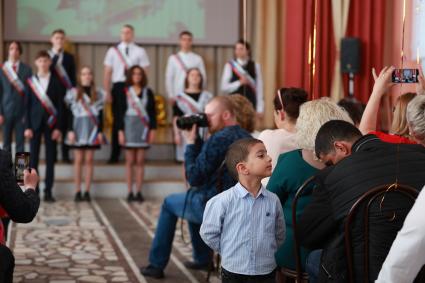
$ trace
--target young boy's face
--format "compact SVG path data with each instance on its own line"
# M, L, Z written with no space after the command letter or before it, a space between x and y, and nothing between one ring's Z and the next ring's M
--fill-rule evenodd
M257 176L263 178L271 176L272 170L272 161L271 157L267 153L267 151L263 143L258 143L253 145L249 151L248 157L245 163L245 166L248 171L250 175Z
M51 42L53 46L54 47L58 49L63 49L65 42L65 38L64 34L60 33L54 33L51 38Z
M45 72L48 71L50 66L51 62L50 58L46 57L40 57L35 60L35 64L37 68L37 70Z

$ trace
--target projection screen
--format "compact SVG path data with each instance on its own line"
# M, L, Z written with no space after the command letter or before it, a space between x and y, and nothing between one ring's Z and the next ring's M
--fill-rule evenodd
M121 25L130 24L135 27L136 35L136 41L151 44L176 44L179 32L183 30L189 30L193 33L197 44L212 45L231 45L237 40L239 32L239 0L16 0L14 1L4 1L5 36L5 40L38 41L46 41L54 29L61 28L66 30L68 37L74 42L105 43L118 42Z

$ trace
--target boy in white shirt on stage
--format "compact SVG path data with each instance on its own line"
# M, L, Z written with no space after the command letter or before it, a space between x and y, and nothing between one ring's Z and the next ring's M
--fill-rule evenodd
M145 50L145 49L134 43L134 30L133 26L126 24L121 28L121 42L117 45L110 47L107 52L104 61L104 89L106 93L106 100L112 103L112 113L114 118L111 143L112 149L111 155L108 163L117 163L120 155L120 148L118 140L118 123L116 119L119 115L119 105L121 105L117 100L121 98L123 99L126 97L124 89L125 89L126 73L131 67L137 65L141 67L146 71L150 64L149 59Z

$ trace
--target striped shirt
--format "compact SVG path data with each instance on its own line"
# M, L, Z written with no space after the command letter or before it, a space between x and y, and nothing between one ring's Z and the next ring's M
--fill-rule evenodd
M205 243L220 254L222 267L228 271L239 274L248 275L263 275L272 272L276 267L274 255L280 245L284 242L285 234L285 229L284 218L281 204L277 196L262 187L255 199L239 182L235 186L219 194L207 202L201 227L200 234Z

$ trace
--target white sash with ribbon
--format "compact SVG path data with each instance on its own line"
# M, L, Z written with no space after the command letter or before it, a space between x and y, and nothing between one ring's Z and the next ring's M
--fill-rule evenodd
M28 79L28 83L44 109L46 110L49 115L48 120L47 122L50 128L53 128L56 123L57 119L57 111L53 103L48 96L41 85L37 77L36 76L32 76L32 77Z
M188 67L186 65L183 61L180 55L178 54L174 54L174 56L177 62L181 68L185 73L188 71Z
M150 120L145 108L145 106L147 99L147 88L144 88L143 91L142 95L142 99L139 98L136 93L133 87L129 87L126 92L130 105L140 119L142 123L145 127L142 136L145 140L147 136L149 131L149 122Z
M65 87L67 89L71 89L73 86L68 74L65 69L62 63L62 59L61 54L57 54L55 53L51 50L49 50L49 54L52 59L55 55L59 56L59 57L54 67L55 72L58 76L60 80Z
M212 97L212 96L209 92L203 91L200 95L199 99L197 101L190 96L183 92L178 94L176 97L176 102L178 106L185 114L186 115L190 115L203 112L205 107L205 106Z
M17 74L10 65L6 63L2 67L2 69L5 75L9 81L14 87L21 96L24 96L25 94L25 87L23 83L19 78Z
M229 63L232 68L232 69L239 78L243 77L247 79L249 83L250 88L255 92L256 92L256 82L254 78L252 78L250 74L235 60L231 60Z
M113 48L114 48L118 56L118 57L124 66L126 70L130 68L132 65L129 57L118 48L118 46L114 46Z

